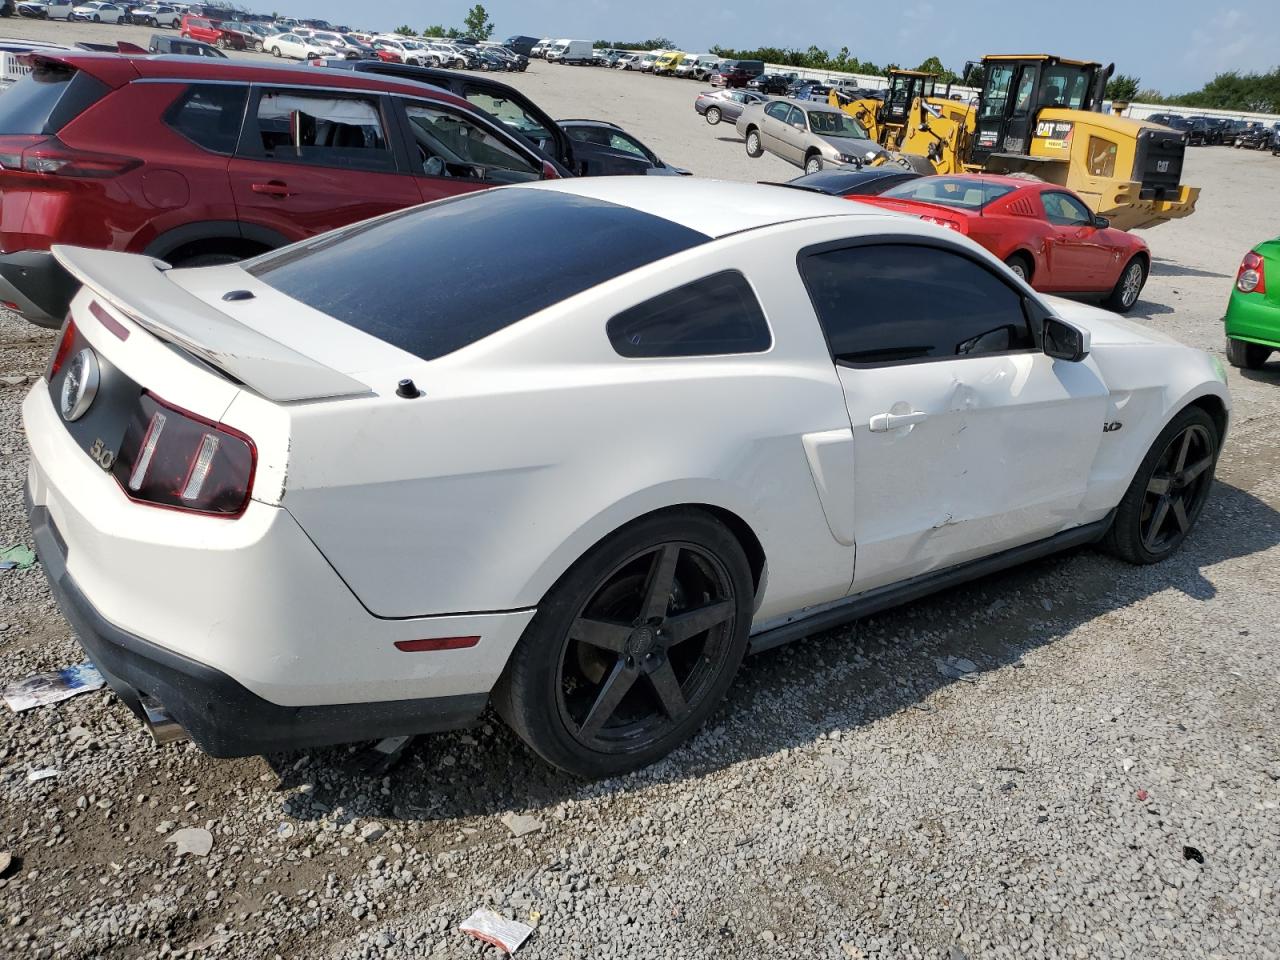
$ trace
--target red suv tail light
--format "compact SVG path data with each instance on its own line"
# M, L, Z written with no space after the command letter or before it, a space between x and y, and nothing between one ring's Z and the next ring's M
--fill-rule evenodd
M0 167L25 173L96 179L115 177L141 165L142 161L137 158L83 150L69 146L54 137L28 136L0 136Z
M248 504L256 465L256 449L251 439L238 431L210 421L143 393L111 471L129 499L164 507L228 517L240 516Z
M1249 252L1243 259L1237 275L1236 286L1239 291L1246 293L1266 293L1265 272L1265 260L1255 252Z

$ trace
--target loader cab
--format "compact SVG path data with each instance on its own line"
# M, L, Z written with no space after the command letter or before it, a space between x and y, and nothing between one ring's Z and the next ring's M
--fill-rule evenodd
M937 77L933 74L904 70L889 70L889 84L883 103L878 112L878 119L881 125L904 126L907 122L911 106L917 97L924 98L934 96Z
M1100 63L1068 60L1046 55L1028 56L990 56L982 61L983 78L971 155L971 163L985 165L992 154L1027 155L1040 113L1044 109L1094 110L1102 98L1102 88L1111 68L1104 71Z

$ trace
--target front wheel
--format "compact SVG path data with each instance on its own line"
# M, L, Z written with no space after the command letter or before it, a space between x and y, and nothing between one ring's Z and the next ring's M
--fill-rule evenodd
M750 158L758 158L762 156L764 152L760 136L757 130L752 130L747 134L745 151Z
M228 42L225 38L220 36L215 42L216 46L220 49L224 49L228 46Z
M1245 369L1256 370L1264 366L1272 352L1271 348L1258 344L1227 338L1226 353L1228 361L1232 366Z
M271 49L271 54L279 59L282 55L280 48L278 46Z
M804 169L807 174L815 174L820 172L823 168L823 161L820 155L814 154L807 158Z
M711 125L717 125L721 122L722 116L721 110L717 107L711 107L706 110L705 116L706 122Z
M1104 304L1107 308L1120 313L1128 313L1136 303L1145 283L1147 273L1145 264L1140 257L1135 257L1126 266Z
M643 517L602 542L566 573L546 595L517 646L494 692L494 707L519 736L544 759L567 772L586 778L615 776L657 761L692 735L723 699L746 650L753 606L753 579L745 554L733 534L719 521L702 511L683 510Z
M1191 530L1206 502L1212 486L1220 442L1219 430L1212 417L1200 407L1190 406L1181 411L1160 434L1144 459L1116 511L1112 526L1103 541L1104 548L1130 563L1144 565L1161 561L1176 552Z

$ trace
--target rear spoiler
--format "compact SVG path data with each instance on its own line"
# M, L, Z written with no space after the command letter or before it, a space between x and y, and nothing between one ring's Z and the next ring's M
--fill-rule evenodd
M213 307L169 280L165 273L172 268L162 261L145 256L54 244L51 252L67 271L105 301L161 340L174 344L274 402L321 399L370 394L370 386L307 357Z

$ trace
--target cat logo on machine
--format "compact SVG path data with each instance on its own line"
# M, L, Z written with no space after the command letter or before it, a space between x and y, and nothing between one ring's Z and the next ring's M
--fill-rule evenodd
M1035 138L1044 142L1044 146L1049 149L1066 149L1070 145L1073 133L1073 123L1069 121L1049 120L1043 120L1036 123Z
M1159 173L1168 173L1170 166L1170 161L1166 159L1164 160L1158 160L1156 164L1156 171Z

